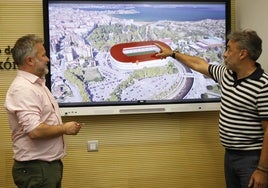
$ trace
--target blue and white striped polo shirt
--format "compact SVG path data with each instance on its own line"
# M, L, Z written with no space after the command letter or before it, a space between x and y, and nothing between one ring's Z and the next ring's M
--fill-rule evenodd
M261 149L263 140L264 132L261 123L262 120L268 120L268 76L261 67L260 64L256 63L257 68L253 74L241 80L237 80L236 73L228 69L223 65L209 65L209 71L215 81L219 83L221 87L221 105L219 123L219 131L221 143L225 148L237 150L250 150Z

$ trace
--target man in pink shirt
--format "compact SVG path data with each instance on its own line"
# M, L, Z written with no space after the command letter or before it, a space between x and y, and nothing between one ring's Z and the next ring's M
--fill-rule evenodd
M71 122L63 123L59 112L59 108L57 103L48 89L45 85L45 76L48 72L47 64L49 59L46 55L45 49L43 45L43 40L35 35L26 35L17 40L12 51L13 58L18 67L18 72L16 77L12 83L6 95L5 107L7 111L9 124L12 132L12 136L14 156L14 163L12 172L14 181L17 186L21 188L27 187L50 188L61 188L61 183L63 166L61 160L66 154L66 150L63 135L76 135L82 126L76 122Z

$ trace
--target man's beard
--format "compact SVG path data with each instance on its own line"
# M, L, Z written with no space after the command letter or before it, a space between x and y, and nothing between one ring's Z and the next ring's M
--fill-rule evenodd
M43 69L45 70L42 72L44 72L43 77L44 79L45 77L49 72L49 69L47 67Z
M45 75L49 73L49 69L47 68L46 67L44 73Z
M45 78L45 76L49 73L49 69L46 67L42 68L39 68L38 71L40 74L38 75L41 75L41 78Z

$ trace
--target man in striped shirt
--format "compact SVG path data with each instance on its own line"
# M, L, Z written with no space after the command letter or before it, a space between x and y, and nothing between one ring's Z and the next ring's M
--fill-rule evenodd
M225 65L213 65L198 57L183 54L158 45L161 51L156 55L163 58L171 56L192 69L212 78L221 85L221 105L219 123L219 132L222 145L226 148L224 165L225 169L226 188L245 188L249 187L256 188L268 188L268 74L264 72L260 64L256 62L262 52L262 41L255 31L251 30L244 30L242 31L234 31L228 35L228 41L226 50L224 54Z

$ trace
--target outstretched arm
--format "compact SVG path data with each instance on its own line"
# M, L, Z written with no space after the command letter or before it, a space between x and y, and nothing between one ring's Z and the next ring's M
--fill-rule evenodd
M167 48L156 43L155 45L159 47L160 48L160 52L155 55L158 57L165 58L169 56L171 56L173 57L190 68L205 75L209 77L211 77L208 70L209 64L204 59L194 56L183 54L177 51L176 52L171 50L172 49Z

